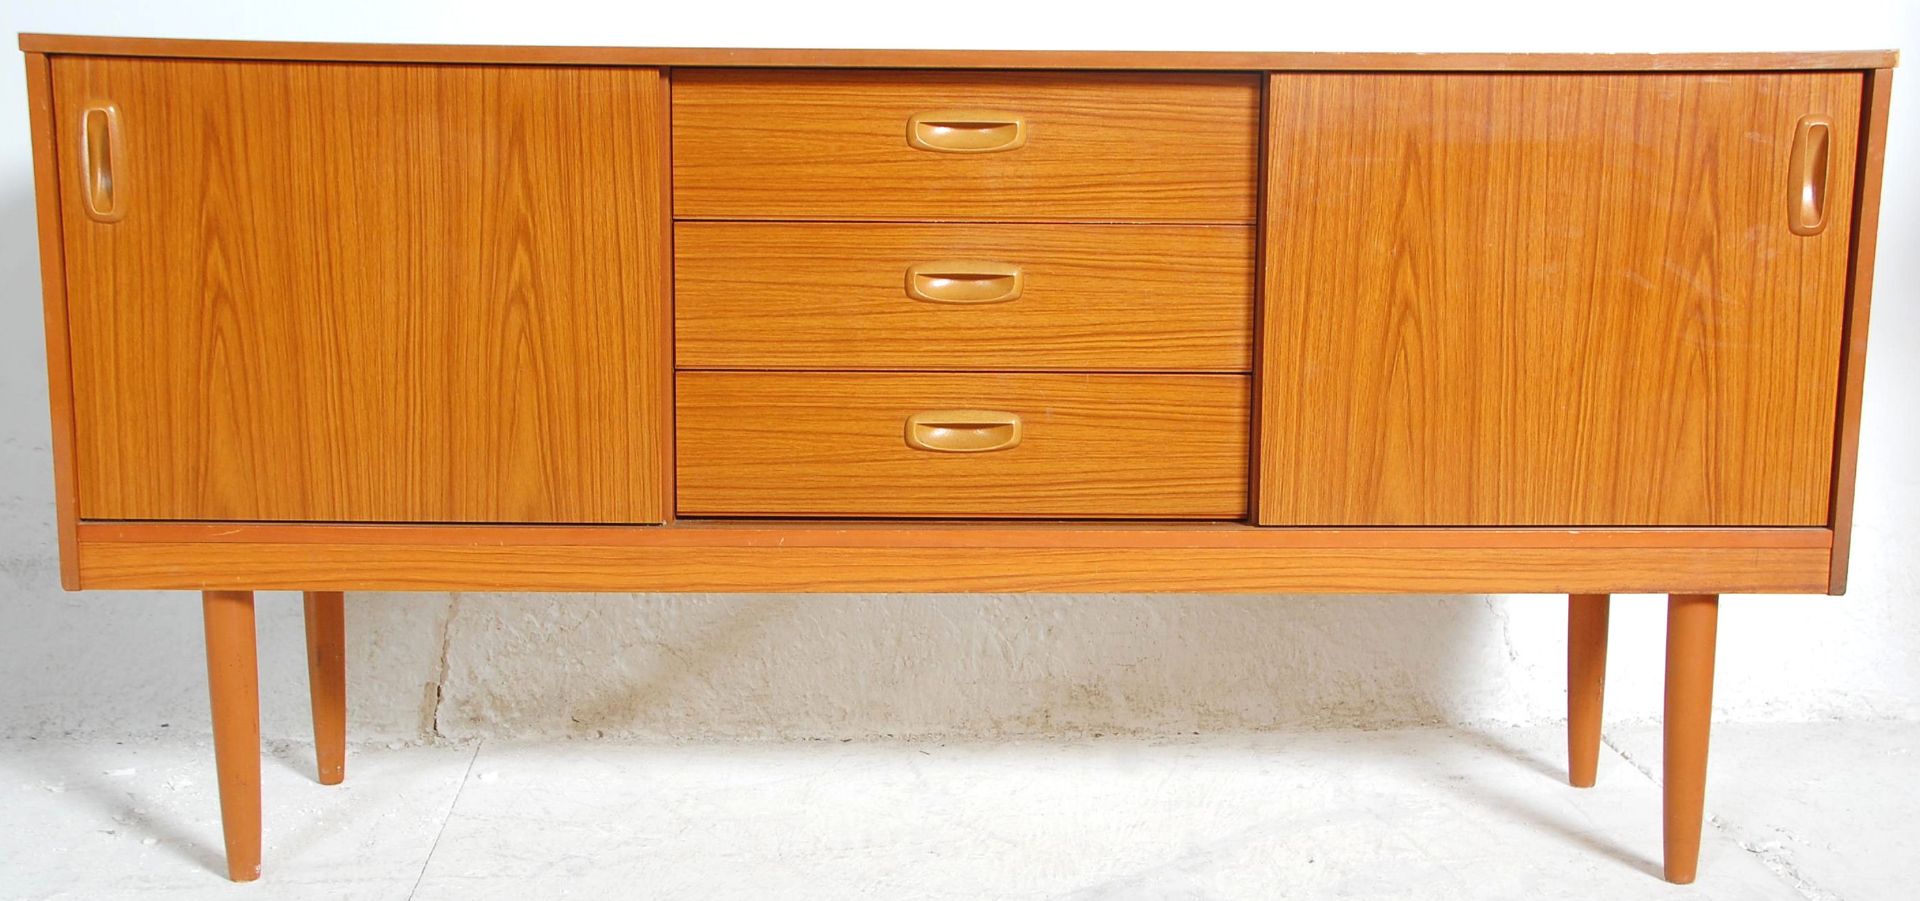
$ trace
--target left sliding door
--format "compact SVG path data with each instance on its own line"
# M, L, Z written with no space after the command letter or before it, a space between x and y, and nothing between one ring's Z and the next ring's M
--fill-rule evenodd
M667 511L669 402L664 86L658 70L636 69L227 62L58 57L52 65L71 354L79 515L86 519L396 522L659 522Z

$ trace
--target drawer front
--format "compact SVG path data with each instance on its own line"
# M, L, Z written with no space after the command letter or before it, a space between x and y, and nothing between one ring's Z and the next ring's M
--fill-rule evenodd
M683 372L677 376L677 506L682 515L761 516L1068 517L1160 519L1233 519L1247 512L1248 377L1226 375L773 373Z
M673 74L673 162L675 215L688 218L755 219L1079 220L1253 222L1256 214L1259 86L1254 76L1161 74L971 73L757 70L680 70Z
M680 223L676 228L676 355L680 367L767 369L983 369L1244 372L1250 369L1255 240L1251 226L1209 226L815 223L714 223Z

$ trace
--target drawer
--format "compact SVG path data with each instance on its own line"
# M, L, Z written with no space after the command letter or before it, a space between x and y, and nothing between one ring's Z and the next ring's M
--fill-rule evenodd
M1247 513L1248 377L1223 375L1076 374L961 374L681 372L677 377L677 506L688 516L1054 517L1168 519L1238 519Z
M822 369L980 369L1247 372L1251 363L1255 231L1247 226L813 223L706 223L680 223L675 229L675 340L678 365L689 368Z
M1251 222L1255 220L1260 86L1251 75L741 70L675 70L672 79L673 190L675 215L688 218L750 219L1071 220Z

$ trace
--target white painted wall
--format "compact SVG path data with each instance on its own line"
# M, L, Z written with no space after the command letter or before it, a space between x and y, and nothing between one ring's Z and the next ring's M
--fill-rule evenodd
M352 724L357 737L634 734L691 736L828 737L1202 731L1310 725L1553 720L1562 716L1563 605L1553 598L1433 598L880 596L528 596L352 595L349 600ZM0 35L23 31L270 39L670 45L1310 50L1785 50L1920 47L1920 14L1901 0L1692 4L1670 0L1622 0L1580 6L1537 3L1246 4L1185 0L1151 17L1079 12L1092 4L970 0L967 16L922 16L897 3L617 3L355 0L292 3L15 0L0 11ZM206 716L197 602L189 593L62 593L57 586L35 232L22 66L0 65L0 616L0 736L204 732ZM1902 74L1894 103L1861 457L1852 593L1845 598L1736 598L1724 606L1718 702L1723 719L1920 718L1920 606L1914 603L1920 523L1920 408L1912 399L1920 380L1920 220L1920 77ZM265 730L270 737L305 735L304 651L296 596L263 594L260 623ZM1615 719L1658 716L1662 605L1638 596L1616 603L1609 707Z

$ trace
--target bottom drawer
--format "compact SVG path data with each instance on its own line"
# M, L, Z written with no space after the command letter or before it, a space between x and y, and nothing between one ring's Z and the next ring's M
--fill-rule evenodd
M1169 519L1236 519L1247 513L1249 378L1231 375L682 372L677 377L677 509L682 515L759 516L1054 517Z

